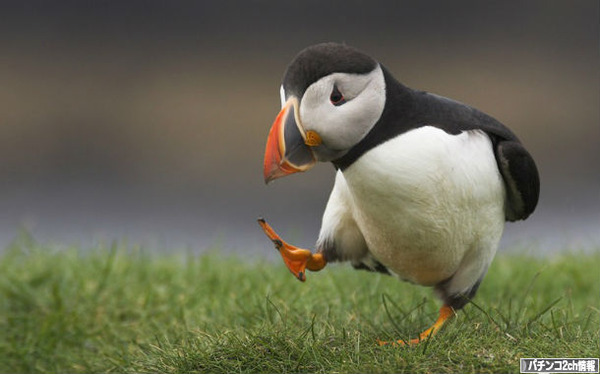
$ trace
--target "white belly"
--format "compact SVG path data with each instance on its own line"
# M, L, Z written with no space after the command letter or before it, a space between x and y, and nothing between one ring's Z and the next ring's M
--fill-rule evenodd
M451 276L468 261L474 276L491 262L504 227L504 184L498 171L490 139L485 133L478 131L463 132L459 135L450 135L434 127L423 127L408 132L370 150L343 172L353 201L352 215L363 235L370 251L375 258L401 278L424 285L433 285Z

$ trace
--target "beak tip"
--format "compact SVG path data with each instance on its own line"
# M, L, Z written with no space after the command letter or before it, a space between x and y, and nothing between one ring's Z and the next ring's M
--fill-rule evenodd
M270 183L274 180L285 176L291 173L285 170L287 169L275 162L267 163L265 161L265 166L263 171L264 181L267 186Z
M279 175L269 175L264 178L264 181L265 185L269 185L271 182L280 177L282 177Z
M265 170L264 174L263 172L264 180L263 178L265 185L267 185L276 178L275 173L276 175L276 170L274 170L268 169L270 170Z

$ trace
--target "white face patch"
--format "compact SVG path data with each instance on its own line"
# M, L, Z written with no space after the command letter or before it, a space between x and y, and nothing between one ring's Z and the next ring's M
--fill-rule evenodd
M306 131L313 130L321 136L325 153L315 148L315 153L320 161L329 161L336 157L340 157L361 140L377 122L382 114L386 99L384 74L379 64L372 72L365 74L334 73L322 78L308 87L303 96L300 105L300 118L302 125ZM334 105L330 99L334 86L342 94L345 101L342 105Z

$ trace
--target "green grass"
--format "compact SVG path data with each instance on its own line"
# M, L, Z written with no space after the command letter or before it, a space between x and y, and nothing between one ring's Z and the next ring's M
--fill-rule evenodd
M349 266L333 265L319 273L309 273L306 284L299 283L280 263L245 262L240 258L217 255L149 254L138 248L124 247L57 250L24 240L6 250L0 259L0 372L340 372L519 372L519 357L599 357L600 253L559 255L548 258L508 255L497 256L473 304L469 304L434 338L413 348L379 347L375 340L414 337L435 320L440 303L429 289L400 282L390 277L352 270Z

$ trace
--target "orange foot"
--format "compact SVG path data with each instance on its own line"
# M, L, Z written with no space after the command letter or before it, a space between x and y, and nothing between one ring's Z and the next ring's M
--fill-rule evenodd
M276 232L266 222L263 218L259 218L258 221L263 230L273 243L281 255L285 264L295 277L301 281L305 281L306 277L306 269L313 271L318 271L325 267L326 262L321 253L313 254L308 250L299 248L291 245L282 240Z
M415 345L428 338L436 334L438 331L446 321L454 316L455 314L454 310L448 305L444 304L440 309L438 318L434 324L429 328L420 334L418 338L412 339L405 341L401 339L395 342L377 341L380 346L388 345L392 345L394 346L399 345L403 346L410 345Z

